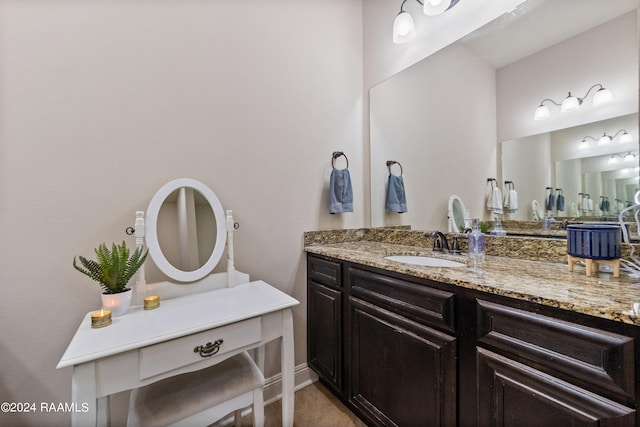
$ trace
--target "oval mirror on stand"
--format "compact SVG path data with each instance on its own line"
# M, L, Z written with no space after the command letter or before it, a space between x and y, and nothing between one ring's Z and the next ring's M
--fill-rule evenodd
M169 182L160 188L153 197L146 211L146 241L151 257L160 270L170 278L180 282L191 282L201 279L211 273L220 260L225 248L226 234L225 215L221 203L212 190L197 180L186 178L181 178Z
M460 197L456 195L452 195L449 200L448 207L449 228L448 232L463 232L467 227L467 213L465 206Z

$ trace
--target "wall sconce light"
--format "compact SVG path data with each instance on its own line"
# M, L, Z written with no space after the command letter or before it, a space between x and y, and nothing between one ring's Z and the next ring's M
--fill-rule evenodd
M397 44L405 43L413 39L416 33L413 17L407 12L402 9L407 1L408 0L403 0L399 12L394 21L393 30L393 42ZM423 6L423 11L425 15L432 16L438 15L453 7L460 0L416 0L419 4Z
M573 96L570 91L561 104L549 98L543 99L535 111L534 120L543 120L550 117L550 111L548 106L543 104L547 101L553 104L561 107L561 112L567 112L577 110L582 104L584 100L594 88L599 87L599 88L595 93L593 99L593 106L597 107L613 102L613 96L611 91L605 88L600 84L594 84L582 98Z
M625 130L623 129L616 132L613 136L609 135L605 132L602 136L597 139L593 137L589 136L584 137L579 144L579 149L583 149L588 148L590 144L588 140L591 140L597 143L598 146L601 146L611 144L616 137L621 134L619 141L620 144L624 144L629 143L633 141L633 137Z

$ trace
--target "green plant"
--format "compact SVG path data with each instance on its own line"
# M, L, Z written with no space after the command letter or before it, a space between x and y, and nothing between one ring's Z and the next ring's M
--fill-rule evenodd
M126 291L128 282L145 261L148 251L143 252L141 247L137 248L131 256L124 240L121 245L112 244L111 251L103 242L99 247L95 249L97 260L90 260L82 256L78 256L81 266L77 264L75 256L73 262L73 267L93 280L98 282L103 289L105 294L114 294Z

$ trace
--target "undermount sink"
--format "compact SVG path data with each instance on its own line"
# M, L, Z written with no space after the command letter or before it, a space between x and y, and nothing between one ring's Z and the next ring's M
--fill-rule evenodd
M386 256L385 259L392 261L409 264L416 265L432 267L461 267L466 266L466 264L459 262L444 259L425 256L401 255L397 255L393 256Z

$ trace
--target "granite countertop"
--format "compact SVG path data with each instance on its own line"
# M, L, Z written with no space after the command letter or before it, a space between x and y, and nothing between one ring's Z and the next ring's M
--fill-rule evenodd
M321 243L305 244L305 252L317 254L417 277L424 278L489 293L532 302L629 324L640 325L640 318L632 313L633 303L640 302L640 279L634 279L622 271L619 278L614 278L611 273L603 272L587 277L584 267L577 266L569 273L567 263L535 261L497 256L488 256L482 266L475 270L469 266L466 255L447 255L438 253L424 247L364 240L335 243ZM384 257L390 255L421 255L444 258L466 263L466 267L423 267L386 260Z

